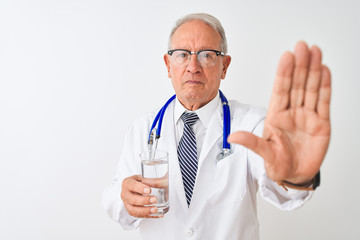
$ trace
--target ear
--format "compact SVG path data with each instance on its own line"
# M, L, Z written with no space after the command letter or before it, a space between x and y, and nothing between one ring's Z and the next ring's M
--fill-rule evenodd
M229 67L231 61L231 57L228 55L227 55L223 57L223 67L221 77L221 79L224 79L226 75L228 67Z
M168 78L171 78L170 67L170 58L168 54L164 54L164 58L163 56L165 64L167 68L168 74Z

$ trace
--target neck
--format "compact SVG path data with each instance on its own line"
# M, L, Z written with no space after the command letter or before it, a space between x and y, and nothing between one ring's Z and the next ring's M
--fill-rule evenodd
M217 95L216 95L210 99L206 101L201 102L199 101L200 102L194 101L196 102L190 101L183 101L182 99L178 98L179 102L183 105L183 107L190 111L194 111L199 109L206 105L214 99Z
M203 103L183 103L183 102L179 100L179 101L186 109L190 111L194 111L206 105L209 102Z

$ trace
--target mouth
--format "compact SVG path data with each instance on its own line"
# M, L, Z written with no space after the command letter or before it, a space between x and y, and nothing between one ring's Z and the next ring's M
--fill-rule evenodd
M188 80L184 82L186 83L184 84L202 84L202 82L201 81L193 80Z

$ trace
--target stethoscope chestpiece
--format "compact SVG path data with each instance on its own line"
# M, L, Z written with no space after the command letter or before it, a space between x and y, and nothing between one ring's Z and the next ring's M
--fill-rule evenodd
M231 149L225 148L223 148L222 152L218 154L217 158L215 159L217 159L217 163L226 157L230 155L231 155L232 152Z

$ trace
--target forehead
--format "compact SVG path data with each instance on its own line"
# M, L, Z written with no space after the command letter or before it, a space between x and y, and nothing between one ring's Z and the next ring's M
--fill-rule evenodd
M171 40L171 48L173 49L180 48L184 48L189 50L196 51L203 49L209 48L211 49L220 50L221 37L219 33L207 24L199 20L195 20L182 24L174 33Z

